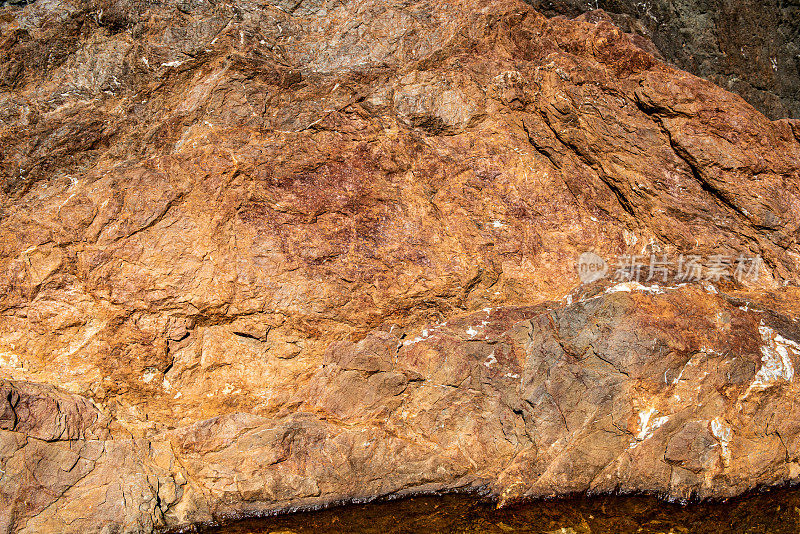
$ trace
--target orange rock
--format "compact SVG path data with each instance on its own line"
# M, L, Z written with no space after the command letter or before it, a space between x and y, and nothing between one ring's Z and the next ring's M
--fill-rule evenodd
M794 121L771 122L735 95L662 63L609 23L548 19L517 0L422 3L340 2L141 5L120 1L39 3L0 9L0 50L9 61L0 72L0 311L0 377L10 381L0 421L1 523L8 532L93 531L108 523L126 531L148 531L216 517L396 494L486 485L504 499L579 491L643 490L679 498L731 495L796 477L794 379L800 146ZM587 250L604 259L633 254L762 256L760 278L667 289L638 284L581 286L575 262ZM31 503L23 497L31 490L50 496ZM39 484L19 483L23 471ZM15 400L25 390L27 411ZM30 466L45 457L41 474Z

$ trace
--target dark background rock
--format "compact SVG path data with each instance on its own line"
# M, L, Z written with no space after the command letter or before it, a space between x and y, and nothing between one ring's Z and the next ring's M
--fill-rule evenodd
M609 13L616 24L626 31L645 35L651 39L665 59L682 69L707 79L741 96L771 119L800 117L800 3L796 0L773 0L764 2L750 0L525 0L548 16L562 15L571 18L591 10L602 9Z

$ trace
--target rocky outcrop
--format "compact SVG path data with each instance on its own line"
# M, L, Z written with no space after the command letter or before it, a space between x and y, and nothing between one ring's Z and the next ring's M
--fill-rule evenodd
M587 20L611 19L626 31L649 38L664 58L677 66L739 94L763 113L774 119L785 117L800 118L800 4L795 1L778 2L699 0L528 0L534 7L551 16L583 17Z
M800 155L800 126L793 120L770 121L738 96L660 62L651 43L603 21L549 19L517 0L438 2L176 2L154 5L120 0L64 1L2 7L0 22L0 180L0 372L3 378L0 418L0 521L7 532L151 531L220 517L394 494L484 486L502 501L576 491L649 491L677 499L730 496L756 486L797 480L795 391ZM699 284L580 282L574 261L586 250L605 258L637 254L762 257L758 279L717 278Z
M2 468L0 491L4 502L0 523L2 531L55 532L70 530L77 532L84 526L97 531L117 524L128 531L150 531L164 523L163 512L176 502L185 483L175 471L175 459L167 443L133 438L83 397L62 392L54 388L25 382L5 381L0 389L3 405L3 414L0 420L0 461Z
M178 448L191 477L208 480L212 472L218 474L211 489L219 502L237 503L219 510L232 513L296 504L317 504L335 498L357 499L406 491L435 490L488 484L502 500L576 492L649 491L680 498L734 495L754 486L775 484L800 475L793 436L798 414L790 389L800 350L795 324L769 310L749 309L744 300L691 288L632 291L625 285L612 287L566 306L531 308L490 308L429 328L416 338L404 341L386 331L375 331L357 343L341 342L332 345L321 368L277 422L230 416L178 432ZM225 427L226 441L208 440L209 425ZM242 492L249 494L250 506L240 504Z
M681 499L733 496L754 487L793 481L800 475L797 392L793 373L800 360L800 333L795 321L746 299L693 286L671 289L619 286L586 288L573 304L490 308L430 327L412 340L378 329L357 342L333 342L319 369L276 416L233 412L140 439L107 431L96 410L78 397L23 383L7 383L3 392L23 422L25 404L41 405L27 427L11 426L2 431L5 503L4 528L24 532L74 531L112 525L112 531L147 531L157 527L387 495L486 487L503 501L578 492L646 491ZM780 291L770 299L797 299L796 291ZM35 388L34 399L23 395ZM87 409L75 415L75 406Z

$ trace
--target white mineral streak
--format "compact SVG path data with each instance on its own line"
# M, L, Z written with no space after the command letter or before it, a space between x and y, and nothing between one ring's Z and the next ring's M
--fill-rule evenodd
M665 423L668 419L668 417L664 416L653 419L652 416L658 411L651 407L639 412L639 421L640 431L635 437L638 443L651 437L654 431ZM636 447L637 443L634 443L630 448Z
M713 435L719 442L722 452L723 461L724 460L726 464L730 459L730 454L729 445L732 434L731 428L725 425L721 419L718 417L711 421L711 430Z
M789 340L774 332L772 328L764 326L762 321L759 332L765 344L761 346L762 364L749 388L766 388L779 380L792 381L794 376L794 370L789 351L795 355L800 352L800 346L797 342Z

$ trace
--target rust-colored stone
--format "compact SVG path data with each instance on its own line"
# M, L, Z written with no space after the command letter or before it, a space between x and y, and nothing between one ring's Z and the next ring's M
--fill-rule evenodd
M736 95L661 63L646 45L603 20L547 19L518 0L415 2L179 2L154 5L125 0L59 1L0 7L0 182L0 377L5 380L0 401L0 526L10 532L149 531L213 518L383 495L486 486L502 501L576 491L650 491L678 499L735 495L755 486L795 481L800 474L795 387L800 155L796 122L768 120ZM608 259L625 254L760 255L765 261L757 279L685 285L581 284L574 262L586 250Z

